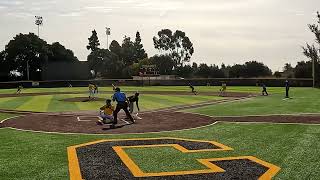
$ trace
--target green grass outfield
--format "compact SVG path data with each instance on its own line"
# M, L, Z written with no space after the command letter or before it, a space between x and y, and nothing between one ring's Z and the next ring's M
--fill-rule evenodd
M236 102L214 105L196 109L188 110L186 111L208 115L215 116L232 116L255 115L282 114L312 113L320 113L320 107L319 109L320 99L320 89L302 88L291 88L290 93L290 97L293 99L285 99L283 93L276 93L269 96L261 96L248 100L240 102Z
M104 105L104 101L75 102L66 102L61 100L76 97L87 97L87 94L61 94L57 95L46 95L30 96L12 97L0 98L0 109L5 109L25 111L48 112L76 111L87 110L97 110ZM140 98L139 103L141 110L149 110L174 106L186 104L192 104L204 102L206 101L223 99L222 97L210 96L203 96L173 95L174 96L161 95L141 94ZM97 96L104 99L106 98L110 98L112 94L100 94Z
M0 109L19 110L26 111L49 112L74 111L89 110L96 110L103 105L104 102L65 102L60 100L76 97L87 97L88 95L86 87L77 87L73 88L38 88L24 89L21 93L66 92L70 93L75 92L84 92L81 94L69 94L47 95L12 97L0 98ZM150 110L186 104L193 104L211 100L217 100L222 99L221 97L207 96L202 96L201 92L218 92L220 87L216 86L206 87L208 86L200 86L195 89L200 92L198 96L180 95L170 95L172 96L161 95L141 94L140 102L141 110ZM132 94L132 91L177 91L175 92L184 91L191 91L188 87L184 86L156 87L135 87L125 86L120 88L125 92L129 92L128 95ZM261 89L260 87L228 87L228 91L235 92L242 92L259 93ZM11 94L15 93L15 89L1 89L0 94ZM282 93L283 88L269 88L269 92L277 94ZM103 98L111 97L111 93L102 93L97 96ZM99 87L100 92L112 90L112 87Z
M122 86L120 87L122 91L190 91L190 88L187 86L148 86L142 87L126 86ZM31 93L52 92L82 92L87 93L89 88L85 87L76 87L68 88L70 87L66 88L26 88L22 90L22 93ZM228 88L227 86L227 91L236 92L252 92L254 93L261 92L261 87L249 87L245 86L241 87L229 86ZM218 92L221 87L219 86L195 86L195 90L199 91L200 92ZM271 87L267 89L271 93L279 93L284 92L284 88L275 87ZM16 91L16 89L0 89L0 94L14 94ZM99 87L99 91L112 91L112 87L111 86L109 87ZM301 89L308 89L306 88L298 88Z
M160 133L154 133L123 135L71 135L25 132L4 128L0 129L0 180L23 179L69 179L68 172L67 147L92 141L111 138L171 137L176 137L203 140L213 140L232 147L235 151L193 153L183 157L174 148L157 148L127 149L126 151L145 172L157 171L188 170L194 168L202 167L193 160L197 158L209 158L235 156L253 156L281 167L280 171L274 179L320 179L320 125L273 124L263 123L254 124L232 123L219 123L198 129ZM283 100L283 88L270 88L271 96L267 97L258 97L249 101L238 103L223 104L192 110L194 112L212 115L219 115L223 116L234 115L267 114L279 113L278 108L282 108L281 112L285 113L316 112L320 97L320 90L308 88L292 88L291 94L293 98L287 101ZM254 87L229 87L229 91L260 92L260 88ZM161 98L151 95L149 100L157 108L162 99L173 98L169 96ZM156 91L163 90L179 91L181 87L156 87ZM197 87L203 91L216 91L219 87ZM6 103L8 108L21 108L21 104L17 103ZM24 99L24 106L32 105L32 100ZM0 113L0 119L5 119L11 115ZM175 101L179 103L186 103L187 97ZM60 96L53 95L51 100ZM53 89L45 89L41 91L50 91ZM207 97L198 96L203 99ZM159 163L154 164L157 159ZM61 107L62 110L67 107Z

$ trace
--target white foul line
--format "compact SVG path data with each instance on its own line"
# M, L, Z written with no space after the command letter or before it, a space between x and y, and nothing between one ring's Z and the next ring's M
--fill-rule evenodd
M320 114L320 113L299 113L285 114L287 113L281 114L270 114L254 115L242 115L226 116L218 116L220 115L216 116L208 115L199 113L191 112L179 111L177 112L181 112L189 114L193 114L205 116L213 118L236 118L253 117L262 117L279 116L319 116ZM302 123L297 123L300 124Z
M279 125L301 125L310 126L308 125L313 126L320 126L320 124L310 123L298 123L282 122L238 122L222 121L218 121L216 122L223 123L239 124L264 124Z
M2 120L0 123L1 124L8 120L13 119L21 116L12 116L14 117L10 117Z

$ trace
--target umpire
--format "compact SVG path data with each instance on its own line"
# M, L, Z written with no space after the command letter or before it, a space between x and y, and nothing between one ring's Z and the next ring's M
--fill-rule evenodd
M126 96L122 91L121 93L120 88L116 87L118 88L115 88L115 94L113 96L113 101L116 101L117 103L117 105L115 111L113 112L114 120L113 125L114 123L113 128L116 123L117 125L117 117L118 113L122 108L126 114L126 115L132 122L133 123L135 122L128 110L128 105Z

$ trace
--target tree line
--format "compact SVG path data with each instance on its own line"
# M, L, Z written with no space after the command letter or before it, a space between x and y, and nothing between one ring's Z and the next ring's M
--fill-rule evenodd
M219 66L215 64L195 63L190 64L190 60L195 51L191 40L184 31L179 30L173 31L169 29L162 29L153 38L154 48L158 50L158 54L149 57L144 48L140 33L136 32L134 39L125 35L121 43L113 40L107 49L100 48L100 44L97 32L93 30L91 35L88 39L88 44L86 47L90 52L87 58L88 64L92 74L92 78L130 78L135 75L138 75L141 68L145 65L155 65L160 74L165 75L175 75L186 78L192 78L196 77L207 78L239 78L262 77L308 78L315 77L316 81L319 77L318 69L320 69L319 65L320 41L320 32L319 28L320 22L320 15L318 11L317 16L317 24L309 24L308 27L315 36L316 45L307 43L305 47L302 47L304 55L310 59L309 61L301 61L294 67L287 63L284 67L282 72L277 71L273 73L266 65L255 60L248 61L243 64L226 65L222 64ZM41 80L41 73L46 65L51 62L75 62L79 61L72 51L66 48L58 42L49 44L44 40L32 33L27 34L18 34L6 45L4 50L0 52L0 80L27 80L27 70L29 68L30 80Z
M46 63L63 61L66 62L74 62L79 60L74 54L72 50L66 49L63 45L58 42L56 42L49 44L45 41L32 33L27 34L18 34L5 46L5 50L0 52L0 81L19 80L27 80L27 69L29 69L29 74L30 80L41 80L41 73Z
M130 78L134 75L137 75L142 65L146 65L151 64L156 65L161 74L174 74L176 69L179 67L183 67L185 63L189 62L191 57L194 52L193 45L188 36L186 36L185 32L178 30L174 32L168 29L164 29L158 32L157 36L153 37L154 47L159 50L161 55L156 55L149 58L145 51L141 40L140 32L137 32L133 42L129 36L124 37L121 44L115 40L112 41L108 49L99 48L100 44L97 33L94 29L91 36L88 39L87 49L91 51L87 59L89 63L89 66L93 73L93 77L118 78Z
M257 61L248 61L243 64L226 65L222 63L220 66L213 64L209 65L205 63L196 64L198 63L187 64L194 52L193 44L183 31L178 30L174 33L168 29L162 29L153 39L155 48L159 50L159 54L149 57L144 50L140 34L138 31L133 42L130 37L125 36L121 44L113 39L108 49L100 49L100 44L98 36L95 30L92 31L92 35L88 38L89 42L86 48L91 51L90 55L88 57L88 61L90 65L90 69L94 71L94 77L117 78L130 78L134 75L138 75L141 68L145 65L156 65L157 69L161 75L175 75L186 78L241 78L264 77L305 78L311 78L312 74L311 61L299 61L296 67L292 67L291 64L286 64L282 72L278 72L272 73L271 69L266 65Z
M141 37L138 31L133 42L130 37L125 36L121 44L114 40L111 43L109 49L103 49L99 48L100 44L97 33L94 29L91 36L88 39L87 49L91 51L87 59L91 70L93 71L94 77L119 78L130 78L134 75L138 75L141 68L145 65L155 65L161 75L175 75L187 78L197 77L208 78L241 77L260 77L271 76L272 74L271 70L264 64L256 61L249 61L242 65L240 64L236 64L232 66L226 66L222 64L220 69L217 65L208 65L204 63L198 64L194 62L191 66L188 63L194 52L193 44L185 32L178 30L174 32L168 29L163 29L156 34L158 35L153 37L154 46L160 53L150 57L146 54L142 42Z

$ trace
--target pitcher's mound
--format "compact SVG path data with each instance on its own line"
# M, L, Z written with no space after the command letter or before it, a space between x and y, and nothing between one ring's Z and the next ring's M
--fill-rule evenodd
M63 99L60 101L73 102L84 102L99 101L105 101L105 99L101 98L93 98L89 99L89 97L76 97L72 98Z

